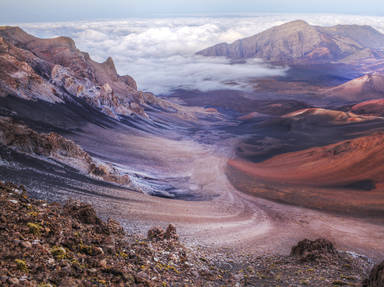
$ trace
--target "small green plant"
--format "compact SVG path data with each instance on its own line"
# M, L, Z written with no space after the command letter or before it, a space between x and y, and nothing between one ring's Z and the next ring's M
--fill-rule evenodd
M18 269L25 273L28 273L29 271L27 263L23 260L19 259L15 259L15 263L16 263Z
M27 214L32 217L36 217L40 214L36 211L32 211Z
M29 227L29 232L37 236L39 236L41 233L42 227L38 224L30 222L28 224L27 222L28 229Z
M73 266L79 269L85 269L86 267L87 266L83 264L79 264L81 263L76 259L75 258L71 260L71 262L72 266Z
M62 247L53 247L50 252L51 252L52 255L57 259L64 259L66 256L66 250Z
M88 255L94 255L95 252L93 247L89 245L86 245L81 243L79 246L79 248L80 252Z

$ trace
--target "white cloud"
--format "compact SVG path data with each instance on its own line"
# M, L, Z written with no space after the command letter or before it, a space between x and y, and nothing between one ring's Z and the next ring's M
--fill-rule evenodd
M193 89L208 90L226 88L246 88L243 78L283 74L285 69L272 69L259 61L249 61L245 64L238 64L232 65L225 59L213 59L194 56L194 53L202 49L221 42L232 42L240 38L250 36L276 25L297 19L303 19L314 25L359 24L370 25L384 33L384 17L379 17L344 15L257 15L248 17L201 17L179 18L137 19L107 21L77 22L20 24L22 28L35 35L42 37L49 37L64 35L73 38L80 49L88 52L96 61L103 61L109 56L113 56L119 73L132 75L137 81L140 88L158 93L166 93L173 89L182 87ZM233 81L237 82L238 86L233 86Z

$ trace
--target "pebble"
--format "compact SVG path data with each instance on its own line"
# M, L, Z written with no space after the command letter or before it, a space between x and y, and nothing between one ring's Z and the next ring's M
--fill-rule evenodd
M96 247L94 250L96 255L104 255L104 252L102 248L100 247Z
M237 275L234 275L234 279L237 281L241 281L243 279L243 275L239 274L235 274Z
M12 278L8 278L8 281L6 281L10 284L15 285L19 284L19 279L14 277Z
M145 279L148 280L149 278L148 274L143 271L140 272L136 274L138 275L135 275L139 278Z
M48 260L48 264L54 264L55 262L56 261L52 258L49 258Z
M24 248L32 248L32 243L28 241L21 241L20 246Z
M3 283L5 283L7 280L8 278L9 277L4 275L0 277L0 281Z
M14 188L13 191L15 193L20 195L20 193L21 195L23 191L19 189Z
M27 282L28 277L25 275L23 276L18 280L24 284Z
M103 259L99 261L99 266L104 267L102 268L106 268L107 264L107 263L106 259Z

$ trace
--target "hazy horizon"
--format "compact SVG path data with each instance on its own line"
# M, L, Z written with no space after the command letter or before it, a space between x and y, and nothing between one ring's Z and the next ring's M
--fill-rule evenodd
M260 60L249 60L247 64L231 64L230 60L222 58L209 58L194 55L200 50L221 42L232 42L238 39L250 36L277 25L294 20L303 19L311 24L325 26L341 24L351 24L370 25L384 34L384 17L341 15L305 15L287 14L265 15L260 14L252 17L200 17L156 18L139 18L133 19L65 22L32 23L19 25L29 33L42 38L49 38L59 36L67 36L74 39L79 49L89 52L92 58L100 62L104 61L109 55L113 58L119 73L133 76L137 82L140 89L155 92L155 94L167 94L175 89L198 89L206 91L226 88L249 91L250 86L246 82L247 77L258 77L278 75L284 75L286 68L271 68Z
M165 0L160 2L152 0L112 0L108 1L100 0L68 0L64 2L55 2L43 0L2 0L0 12L0 17L2 24L8 24L22 22L39 22L91 20L154 17L208 16L242 15L243 14L247 15L263 13L280 14L278 13L303 14L342 14L384 16L384 6L380 0L369 0L357 3L345 0L336 1L326 0L315 3L309 3L308 1L298 0L287 1L281 0L271 0L267 3L259 1L244 0L240 0L235 3L228 0L198 0L187 2L179 0Z

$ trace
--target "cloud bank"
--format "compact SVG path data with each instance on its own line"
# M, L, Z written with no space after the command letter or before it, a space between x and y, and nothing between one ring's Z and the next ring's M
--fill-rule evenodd
M40 37L68 36L74 39L79 49L89 52L92 58L98 61L104 61L108 56L112 56L120 74L129 74L137 80L140 89L150 91L159 94L166 94L175 89L182 88L187 89L212 90L229 88L234 89L247 89L246 79L264 76L284 75L286 68L272 68L258 60L251 60L243 64L231 64L227 59L217 58L213 59L194 55L197 51L221 42L232 42L240 38L250 36L269 28L292 20L303 19L314 25L326 26L340 24L353 24L370 25L384 33L384 17L357 16L343 15L256 15L247 17L199 17L177 18L136 19L105 21L18 24L27 31Z

